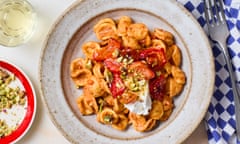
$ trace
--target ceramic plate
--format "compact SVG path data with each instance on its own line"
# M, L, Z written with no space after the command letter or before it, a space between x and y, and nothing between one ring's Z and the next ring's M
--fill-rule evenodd
M83 0L75 3L62 15L53 27L49 34L42 52L41 59L39 76L41 84L41 91L42 97L49 111L51 117L54 123L69 141L73 143L81 143L114 144L119 143L124 144L129 143L133 144L146 143L181 143L190 135L200 122L204 116L209 104L213 92L214 76L214 67L212 53L208 40L201 28L191 15L179 4L173 0L164 1L160 0L149 1L143 0ZM155 129L149 132L144 133L140 133L131 128L123 132L115 130L110 127L101 124L96 121L96 116L82 116L79 111L76 104L76 98L80 95L82 91L76 89L70 77L69 69L71 61L78 57L83 57L83 53L81 50L81 46L84 42L97 40L93 31L94 24L101 19L108 17L116 19L123 15L129 16L136 22L141 22L147 25L150 30L154 28L162 28L173 33L176 39L176 43L181 49L183 58L182 67L187 77L187 82L181 95L174 100L176 106L173 113L167 122L162 123Z
M10 74L14 74L16 79L12 82L10 83L9 87L14 88L18 87L26 92L26 100L25 104L21 106L17 106L15 105L10 109L5 109L5 108L1 111L0 112L0 119L5 121L8 126L11 127L16 127L16 128L10 135L0 138L0 143L6 144L10 143L14 143L21 139L24 136L31 126L35 116L36 108L36 99L35 92L30 80L22 70L13 64L1 59L0 60L0 69L6 71Z

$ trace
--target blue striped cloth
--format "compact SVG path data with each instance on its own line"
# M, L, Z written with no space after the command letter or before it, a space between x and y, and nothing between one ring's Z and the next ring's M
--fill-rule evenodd
M216 76L215 77L215 88L213 96L209 107L205 117L206 128L206 132L208 136L209 144L225 144L234 143L232 144L240 143L236 137L236 131L235 115L233 95L231 89L231 84L229 76L223 54L222 54L220 49L216 43L211 42L215 63ZM227 40L227 44L232 61L234 70L236 75L239 83L240 77L240 0L223 0L225 5L225 13L230 34L229 38ZM203 0L176 0L180 3L190 12L191 12L196 19L203 28L208 36L208 32L204 14L204 7Z

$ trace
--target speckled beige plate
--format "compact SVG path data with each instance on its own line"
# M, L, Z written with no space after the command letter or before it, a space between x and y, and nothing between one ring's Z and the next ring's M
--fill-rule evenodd
M41 92L43 100L47 107L53 122L56 126L69 141L73 143L77 143L88 144L92 143L99 144L114 144L118 143L125 144L129 143L134 144L180 143L186 139L194 130L203 118L208 107L213 90L214 80L214 67L212 53L207 39L201 28L192 16L179 4L174 0L103 0L83 0L75 3L62 15L53 27L47 39L41 56L39 77L41 84ZM76 98L81 94L81 90L77 90L70 79L69 68L70 62L77 57L82 57L81 45L86 41L97 40L92 30L94 24L99 20L103 18L110 17L116 19L123 15L127 15L133 18L134 21L145 23L151 30L154 28L162 28L171 32L175 35L177 44L181 49L183 57L183 61L182 68L187 76L187 82L183 92L175 101L176 106L173 113L168 121L161 123L155 130L145 133L141 133L137 132L131 128L123 132L115 130L110 127L101 124L96 121L96 116L82 116L79 111L75 102Z

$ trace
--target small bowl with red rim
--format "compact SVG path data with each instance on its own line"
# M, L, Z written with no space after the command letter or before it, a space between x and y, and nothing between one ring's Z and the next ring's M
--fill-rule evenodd
M27 132L31 126L35 117L37 103L36 102L36 96L34 88L30 80L27 76L20 68L4 59L0 59L0 70L5 72L12 76L14 76L14 80L11 81L8 88L15 89L17 86L22 92L23 90L25 94L24 96L25 102L22 104L14 104L10 107L2 107L0 113L0 119L4 124L5 130L8 128L12 131L7 134L3 134L0 138L0 142L1 144L5 144L14 143L20 140Z

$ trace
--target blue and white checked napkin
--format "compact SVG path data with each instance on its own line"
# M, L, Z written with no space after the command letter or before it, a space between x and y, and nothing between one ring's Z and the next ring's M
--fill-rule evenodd
M211 42L215 63L216 76L215 77L215 90L207 113L205 117L206 127L206 131L208 136L209 144L227 144L231 143L236 144L240 144L236 137L236 133L235 128L236 130L235 116L233 96L231 89L231 85L229 76L223 54L222 54L220 49L216 43ZM230 30L230 35L227 40L227 44L232 61L235 73L240 84L240 75L240 0L223 0L225 5L225 13L229 30ZM204 14L204 7L203 0L176 0L180 3L191 12L205 31L208 35L207 27Z

